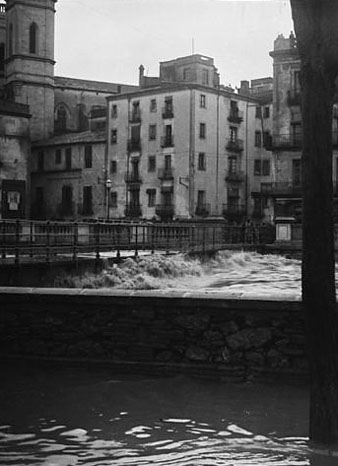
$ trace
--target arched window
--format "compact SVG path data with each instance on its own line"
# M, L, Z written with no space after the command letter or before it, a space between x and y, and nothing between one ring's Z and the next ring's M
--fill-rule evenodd
M13 49L14 33L13 28L13 24L11 23L9 27L9 32L8 47L8 51L10 57L12 55L14 50Z
M55 120L55 131L58 132L65 131L67 128L67 111L64 105L60 105L57 109L56 111Z
M36 23L32 23L30 26L29 31L29 53L33 53L33 54L37 53L37 37L38 29Z

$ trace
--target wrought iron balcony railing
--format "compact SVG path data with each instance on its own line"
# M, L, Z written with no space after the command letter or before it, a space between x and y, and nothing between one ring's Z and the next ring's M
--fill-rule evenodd
M237 172L228 171L226 174L225 179L226 181L235 182L240 182L244 181L245 177L244 172L242 171L235 171Z
M174 215L175 209L174 204L158 204L155 209L155 213L162 218L166 218L171 217Z
M125 173L125 182L128 183L142 183L142 178L139 173L140 172L134 172L133 171Z
M210 214L210 204L204 203L202 204L197 204L195 210L195 214L201 216L206 216Z
M166 106L162 108L162 118L165 119L170 119L174 117L173 107L166 107Z
M230 110L229 116L228 117L228 121L232 123L236 123L238 124L242 122L244 118L244 113L243 111L235 110Z
M159 179L166 180L170 180L174 178L174 173L173 168L162 168L158 169L158 175L157 175Z
M244 148L244 144L242 139L235 139L229 138L226 145L226 150L230 151L231 152L242 152Z
M129 140L127 144L127 149L129 152L134 151L140 151L141 149L141 140L139 139L135 140Z
M173 147L174 145L174 136L162 136L161 139L161 147Z
M126 217L136 218L142 216L142 209L141 205L132 203L127 203L125 209L125 213Z

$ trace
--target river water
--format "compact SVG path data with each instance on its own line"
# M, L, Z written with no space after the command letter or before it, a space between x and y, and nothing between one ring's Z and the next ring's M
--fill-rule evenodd
M181 377L160 378L117 375L106 369L53 366L9 365L2 362L0 392L0 464L8 466L21 465L68 466L79 465L106 466L110 465L203 466L324 466L322 460L315 463L309 452L307 440L308 424L308 388L304 386L231 384ZM58 284L64 286L81 286L90 288L161 289L193 290L242 297L300 297L300 261L279 256L260 255L255 253L223 251L209 260L189 259L182 255L166 256L156 255L136 261L128 259L120 266L107 267L100 275L88 275L81 277L61 277Z
M114 375L108 370L55 367L10 366L2 364L1 370L0 403L1 422L0 429L0 463L7 466L16 465L70 466L79 465L104 466L113 465L232 466L298 466L310 464L307 440L308 391L306 387L245 384L228 384L182 377L158 378Z

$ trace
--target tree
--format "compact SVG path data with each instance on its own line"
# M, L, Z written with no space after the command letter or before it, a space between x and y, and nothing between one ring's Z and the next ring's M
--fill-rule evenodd
M338 73L338 0L290 0L298 49L301 61L300 83L301 87L301 105L303 128L302 177L303 217L302 297L306 320L311 377L310 416L310 439L314 444L329 447L338 447L338 361L337 312L335 288L334 239L333 210L332 156L332 111L336 88L336 80Z

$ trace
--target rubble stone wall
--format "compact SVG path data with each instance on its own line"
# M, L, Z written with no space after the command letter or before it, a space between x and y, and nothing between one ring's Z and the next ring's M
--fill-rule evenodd
M148 368L155 372L187 372L198 375L237 381L245 381L263 377L307 377L308 368L303 329L304 322L300 303L295 301L225 299L215 295L167 292L115 292L104 290L62 290L58 289L2 288L0 292L0 352L5 357L51 358L55 360L104 362L133 369Z

